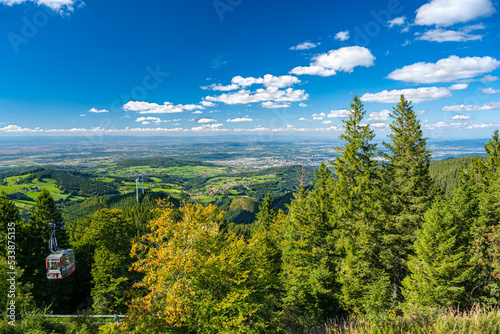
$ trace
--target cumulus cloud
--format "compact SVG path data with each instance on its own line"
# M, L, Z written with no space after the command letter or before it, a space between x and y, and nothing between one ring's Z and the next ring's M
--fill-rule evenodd
M44 5L59 13L70 12L74 10L75 6L78 7L85 5L83 1L79 0L0 0L0 3L10 6L19 4L24 3L32 2L38 5Z
M450 26L459 23L463 23L474 20L480 17L487 17L492 15L496 11L492 4L491 0L431 0L430 2L417 9L416 13L415 24L420 25Z
M400 101L400 97L403 93L404 97L414 103L419 103L423 102L432 101L452 96L451 92L448 88L440 87L422 87L418 88L397 90L393 90L389 91L385 90L381 92L372 94L373 93L367 93L362 96L361 100L365 102L395 103L397 103Z
M347 31L341 31L339 32L335 35L335 39L342 41L347 41L350 37L349 30L345 30Z
M456 84L452 85L449 87L447 88L450 90L463 90L468 88L468 84L464 83L459 83L461 84Z
M483 35L471 34L471 31L485 28L485 26L481 24L469 26L462 28L458 31L452 30L446 30L439 28L434 29L427 31L423 34L418 36L416 40L423 40L437 42L450 42L448 41L457 42L461 42L475 40L481 40L483 37Z
M217 122L216 121L215 119L207 118L201 118L195 121L199 124L205 124Z
M302 107L307 107L307 104L303 103L299 103L299 106Z
M390 115L390 111L388 110L382 110L379 112L373 112L369 114L368 122L369 121L384 121L389 119Z
M488 88L482 88L480 89L483 94L498 94L500 93L500 89Z
M330 120L325 120L327 121L323 121L322 124L330 124L334 122Z
M200 104L201 105L205 107L212 107L216 106L216 104L212 102L205 101L201 101Z
M322 43L314 43L308 42L304 42L302 43L301 43L296 46L291 47L290 50L305 50L314 48L320 45Z
M85 117L87 115L85 114L80 114L80 117Z
M247 117L243 117L243 118L227 119L226 122L251 122L254 120L251 118Z
M454 120L466 120L471 119L471 117L466 115L456 115L451 118Z
M304 90L295 90L291 88L287 88L286 90L280 90L274 87L269 87L265 89L258 89L253 93L248 90L243 90L233 93L227 93L217 96L209 96L205 97L205 101L220 102L230 105L256 103L260 103L268 101L277 102L297 102L307 100L309 96Z
M226 85L226 86L219 84L212 84L208 86L202 86L201 89L205 90L224 91L230 91L239 89L239 86L235 84Z
M383 128L387 126L387 124L385 123L380 122L378 123L374 123L370 124L369 123L370 127L375 128Z
M406 17L404 16L400 16L402 17L397 17L389 21L388 20L389 26L389 28L391 28L395 26L399 26L405 24L406 20Z
M346 109L342 109L338 110L331 110L330 113L328 113L327 117L332 118L342 118L349 117L351 111Z
M441 109L444 111L460 112L473 111L495 110L500 109L500 102L489 102L481 106L475 105L466 105L462 104L460 105L446 106Z
M488 56L484 57L467 57L461 58L457 56L452 56L440 60L436 63L427 63L421 62L405 66L390 73L386 78L408 82L423 83L451 82L460 79L466 79L475 77L492 71L500 67L500 61Z
M109 112L109 111L105 109L99 110L95 108L90 108L92 109L88 110L88 112L95 113L105 113Z
M140 101L130 101L123 105L123 109L127 111L135 111L141 114L152 114L175 113L181 113L185 111L192 111L198 109L204 109L204 107L199 105L193 104L184 105L180 104L176 105L170 102L166 102L162 105L159 104Z
M312 116L314 121L315 120L323 120L324 117L326 117L326 114L324 113L314 113Z
M148 123L153 122L157 124L161 123L161 119L157 117L140 117L136 119L135 122L142 122L142 124L150 124Z
M203 111L199 110L195 111L194 110L193 114L203 114Z
M290 107L291 104L289 103L283 103L279 104L271 101L261 102L261 106L268 109L273 109L286 108Z
M369 67L374 65L375 58L367 48L356 46L352 46L328 51L330 52L318 55L313 58L313 62L308 66L302 66L296 67L290 71L291 74L302 75L307 74L307 75L330 76L336 75L337 71L348 72L352 72L355 67L360 66Z

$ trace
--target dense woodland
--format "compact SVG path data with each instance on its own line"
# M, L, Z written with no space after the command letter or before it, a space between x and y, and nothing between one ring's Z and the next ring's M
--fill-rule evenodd
M373 142L374 134L368 125L363 125L364 107L357 96L352 100L350 117L345 121L337 158L321 165L315 172L313 185L298 188L286 210L280 210L269 195L254 205L255 221L243 229L223 212L239 204L221 202L218 206L175 201L148 193L139 207L132 198L110 196L87 201L78 212L60 212L47 190L42 192L33 207L19 207L4 194L0 199L0 221L2 225L2 239L0 275L1 313L6 310L7 247L7 226L15 221L17 272L22 273L17 282L18 331L36 327L36 333L268 333L291 332L394 333L415 332L430 333L499 333L500 267L500 137L497 129L485 147L487 157L455 160L431 168L431 155L411 104L402 96L399 104L393 108L390 141L384 144L384 154ZM65 280L46 280L44 262L50 229L41 225L54 222L66 222L67 230L57 232L61 247L76 249L77 271ZM57 314L84 312L99 314L124 314L128 316L122 325L95 326L85 320L65 328L36 317L50 310ZM14 333L2 319L0 333ZM448 317L449 311L464 312ZM385 160L375 159L382 154Z

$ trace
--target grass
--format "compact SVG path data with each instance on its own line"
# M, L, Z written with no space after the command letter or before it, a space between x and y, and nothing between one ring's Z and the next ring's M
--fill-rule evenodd
M434 314L406 316L407 317L385 317L376 319L363 318L334 320L328 322L324 325L318 327L301 329L297 328L292 328L286 331L292 334L402 334L406 333L425 334L492 334L500 334L500 309L488 310L475 307L471 311L465 312L458 312L454 310L449 310L445 312L435 312Z

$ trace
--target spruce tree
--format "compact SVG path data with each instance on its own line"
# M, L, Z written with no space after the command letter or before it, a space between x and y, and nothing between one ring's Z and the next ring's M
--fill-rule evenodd
M35 206L28 223L25 223L20 226L18 239L19 250L18 254L19 264L25 271L21 279L23 283L33 284L33 296L38 306L47 306L51 304L53 312L68 312L71 306L69 304L73 292L74 276L76 275L71 275L63 280L50 280L46 278L45 258L51 253L48 247L49 238L52 231L47 225L51 223L61 223L63 220L62 215L58 210L53 198L47 190L43 189L37 198ZM58 229L56 233L59 248L69 248L65 231Z
M370 288L376 285L385 292L379 295L386 299L385 291L389 288L387 278L380 260L380 254L382 250L382 241L384 214L382 208L382 202L380 165L375 159L378 152L375 144L371 143L375 135L368 125L363 125L362 121L366 112L360 99L355 95L352 105L349 119L344 121L344 132L340 137L344 145L336 149L338 155L332 164L336 176L332 189L332 200L333 222L338 240L336 242L343 258L341 262L338 280L342 285L340 296L341 302L346 309L358 313L364 313L368 311L368 304L373 304L375 289ZM382 304L387 306L387 300L383 300Z
M385 192L387 218L384 230L384 249L381 255L385 266L390 273L392 286L392 298L396 301L402 301L400 291L401 283L407 272L406 264L408 257L412 252L416 231L421 225L424 213L430 205L433 197L433 186L429 171L431 152L426 149L426 140L423 136L420 124L410 102L401 95L400 102L393 110L391 114L393 121L390 127L392 132L389 136L391 143L383 143L389 153L385 153L384 156L388 163L385 173Z
M8 197L5 192L1 191L0 195L0 240L1 244L0 249L0 257L5 258L7 253L8 243L9 227L14 229L10 231L16 232L16 226L20 225L20 217L18 208L15 205Z
M408 264L409 274L403 281L403 294L406 300L405 309L409 311L423 307L454 307L458 305L468 305L470 292L467 288L473 276L473 268L467 266L468 260L467 252L468 246L463 240L469 232L467 227L457 223L457 218L451 205L442 199L437 199L425 215L421 230L417 231L417 240L414 246L416 254L410 256Z
M288 322L294 322L302 325L319 324L330 318L338 317L341 312L338 299L339 289L336 279L336 271L338 264L334 228L331 221L333 208L331 195L333 178L332 173L323 162L315 173L314 183L307 194L302 187L290 205L289 215L284 226L282 247L283 251L283 270L282 277L285 292L283 302Z

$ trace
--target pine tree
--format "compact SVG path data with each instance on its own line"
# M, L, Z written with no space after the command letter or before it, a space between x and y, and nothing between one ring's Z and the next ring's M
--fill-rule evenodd
M469 304L469 294L468 287L473 275L473 269L467 266L468 260L467 251L468 245L462 242L469 232L468 228L457 223L457 218L451 205L442 199L438 199L425 214L425 219L422 224L422 229L417 232L417 240L415 244L415 256L411 255L408 263L409 275L403 279L403 294L406 300L406 311L421 307L452 307Z
M340 296L343 306L348 310L357 313L367 313L367 306L373 296L371 286L375 285L384 286L383 290L388 289L386 275L381 264L379 255L382 249L382 223L384 219L381 200L381 186L380 165L375 159L378 152L375 144L371 143L375 135L368 125L362 124L365 111L360 99L355 95L351 108L351 112L348 120L344 121L344 132L340 137L344 144L343 148L337 147L338 156L332 164L336 177L332 187L333 213L332 222L335 227L337 241L336 245L342 253L343 259L340 266L339 281L342 285ZM386 300L381 303L387 305Z
M406 264L408 257L412 252L416 231L421 225L424 213L430 205L433 197L433 186L429 171L431 152L426 149L426 140L423 135L419 122L410 103L401 95L400 103L394 108L391 114L393 121L390 127L392 132L389 136L393 143L383 143L390 153L383 155L388 162L385 175L385 193L387 218L384 230L384 250L381 256L387 269L390 273L392 286L392 298L396 301L402 301L400 291L401 283L407 272Z
M318 324L339 315L340 309L338 300L339 288L335 278L337 262L335 236L330 219L332 211L331 189L332 173L323 162L315 173L315 180L310 192L306 194L303 188L300 188L290 206L289 215L283 230L282 250L283 254L283 272L282 276L285 292L283 300L285 312L289 317L286 321L297 323L301 325Z
M273 201L268 193L259 207L259 211L256 217L257 219L257 224L262 226L266 228L269 228L272 224L276 218L276 213L274 209L272 207Z

